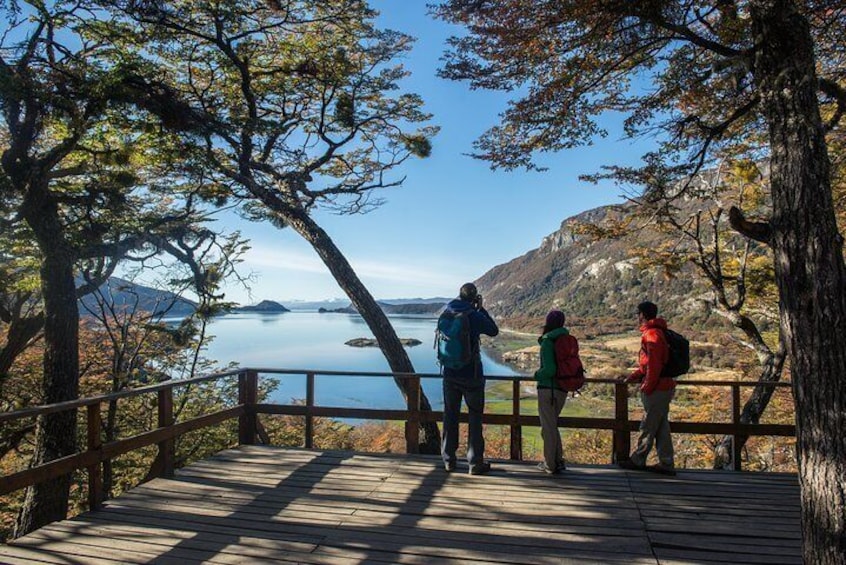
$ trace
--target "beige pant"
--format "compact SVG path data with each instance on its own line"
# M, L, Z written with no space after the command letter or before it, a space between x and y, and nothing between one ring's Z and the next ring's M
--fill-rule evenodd
M658 459L661 464L668 467L674 467L674 450L670 431L669 414L670 403L674 396L675 390L661 391L655 391L649 396L641 392L641 399L645 412L640 425L640 434L637 445L630 458L633 463L640 466L645 466L650 450L655 443Z
M554 470L564 464L562 443L557 423L559 415L563 408L567 397L567 392L557 389L540 388L538 392L538 409L542 432L544 460L549 470Z

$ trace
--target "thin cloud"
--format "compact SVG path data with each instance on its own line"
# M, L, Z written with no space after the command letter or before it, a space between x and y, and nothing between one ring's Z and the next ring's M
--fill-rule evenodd
M245 264L259 271L264 268L290 270L291 271L323 274L329 271L319 258L295 251L278 249L273 249L252 244L251 248L244 259Z
M366 260L362 261L354 260L352 265L362 277L372 278L396 282L412 282L419 286L441 286L448 277L450 280L453 276L445 277L443 271L433 271L422 269L417 265L398 262L376 262Z
M411 283L418 287L440 287L446 284L453 286L455 273L445 273L444 269L432 270L420 268L418 264L396 261L381 261L349 259L356 273L364 279L372 279L392 282ZM245 258L245 264L260 273L269 269L329 275L329 271L319 258L311 254L293 250L275 249L254 245Z

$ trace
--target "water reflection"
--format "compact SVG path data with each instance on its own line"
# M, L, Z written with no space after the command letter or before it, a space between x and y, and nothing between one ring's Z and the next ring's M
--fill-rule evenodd
M359 315L309 312L288 312L276 314L238 313L214 319L209 332L216 336L208 350L208 355L222 365L234 360L242 366L262 368L306 369L344 371L390 371L389 366L378 348L357 348L344 345L349 339L373 336L363 319ZM369 377L317 377L315 387L317 405L369 408L400 409L404 407L404 400L392 379ZM436 319L428 317L398 316L389 318L400 338L414 338L422 341L421 345L405 348L415 368L420 373L438 373L433 344ZM271 400L284 403L305 397L305 378L298 376L280 376L280 383ZM423 388L435 409L442 409L441 381L423 379ZM506 375L516 374L509 367L497 363L483 354L483 365L487 374Z

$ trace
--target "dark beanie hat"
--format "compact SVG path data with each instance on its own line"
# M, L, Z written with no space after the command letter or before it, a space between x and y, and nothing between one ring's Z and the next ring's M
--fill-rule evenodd
M563 327L565 320L565 315L562 311L558 310L550 310L546 317L545 327L551 329Z

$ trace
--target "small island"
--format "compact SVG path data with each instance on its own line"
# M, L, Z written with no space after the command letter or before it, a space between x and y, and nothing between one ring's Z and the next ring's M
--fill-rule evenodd
M249 306L242 306L236 309L239 311L246 312L275 313L289 312L290 310L277 302L270 300L264 300L257 304Z
M344 343L347 345L353 347L378 347L378 343L376 339L370 338L355 338ZM409 338L401 338L400 342L405 346L413 347L422 343L420 340Z

